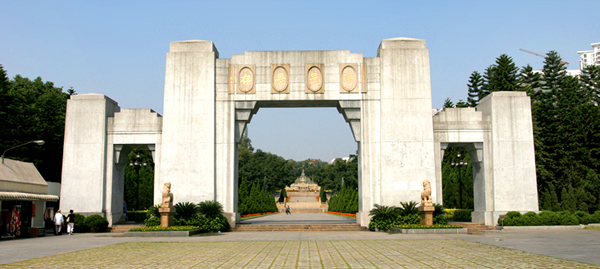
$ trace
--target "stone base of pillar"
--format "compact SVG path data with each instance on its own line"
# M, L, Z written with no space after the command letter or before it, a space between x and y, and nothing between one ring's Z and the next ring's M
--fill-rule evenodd
M161 227L166 227L173 226L175 212L175 208L173 207L169 208L159 208L159 212L161 216Z
M418 208L421 219L421 225L433 225L433 212L435 211L435 207L431 205L423 205L423 204Z

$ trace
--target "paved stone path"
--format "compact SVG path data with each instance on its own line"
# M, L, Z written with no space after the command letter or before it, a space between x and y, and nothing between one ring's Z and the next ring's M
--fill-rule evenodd
M335 267L346 268L568 268L600 268L600 231L582 230L567 231L536 231L518 232L498 231L477 235L412 235L362 231L356 232L236 232L216 234L205 234L183 238L137 238L117 236L113 234L78 234L25 239L0 241L0 268L53 268L57 267L82 268L174 267L179 268L327 268ZM342 221L355 220L326 214L311 216L307 214L296 214L297 222L313 218L329 221L331 216ZM283 213L254 219L248 221L267 223L271 221L294 220Z
M245 241L211 242L131 242L67 253L9 264L0 265L0 268L56 268L60 267L79 268L144 268L148 267L161 268L378 268L600 268L600 266L586 264L510 249L463 240L345 240L341 241Z
M267 225L290 224L356 224L356 219L352 218L344 217L339 215L323 213L293 213L291 214L279 213L277 214L268 215L260 217L243 220L242 219L241 224L252 224Z

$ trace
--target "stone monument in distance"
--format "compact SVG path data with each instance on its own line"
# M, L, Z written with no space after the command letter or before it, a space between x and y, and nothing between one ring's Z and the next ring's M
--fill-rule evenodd
M423 190L421 193L421 205L418 207L421 219L421 225L433 225L433 213L435 209L432 203L431 192L431 186L429 180L423 180Z
M173 221L175 212L175 209L173 205L173 195L170 191L172 183L168 182L164 184L162 195L162 200L161 207L159 210L161 217L161 227L168 227L173 225Z

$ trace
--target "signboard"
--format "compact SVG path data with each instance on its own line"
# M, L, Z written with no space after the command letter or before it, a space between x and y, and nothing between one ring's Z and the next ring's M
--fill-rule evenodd
M395 192L396 191L403 191L408 190L408 182L406 181L395 181L393 187Z
M410 190L415 190L419 191L423 189L423 183L418 181L411 181L410 184Z

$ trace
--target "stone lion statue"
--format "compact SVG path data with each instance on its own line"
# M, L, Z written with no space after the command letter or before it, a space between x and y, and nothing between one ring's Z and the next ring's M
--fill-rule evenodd
M431 190L430 180L424 180L423 183L423 190L421 193L421 201L422 205L432 205Z
M162 200L161 207L164 208L169 208L173 207L173 195L170 191L171 187L171 183L169 182L168 182L164 184L164 185L162 193Z

